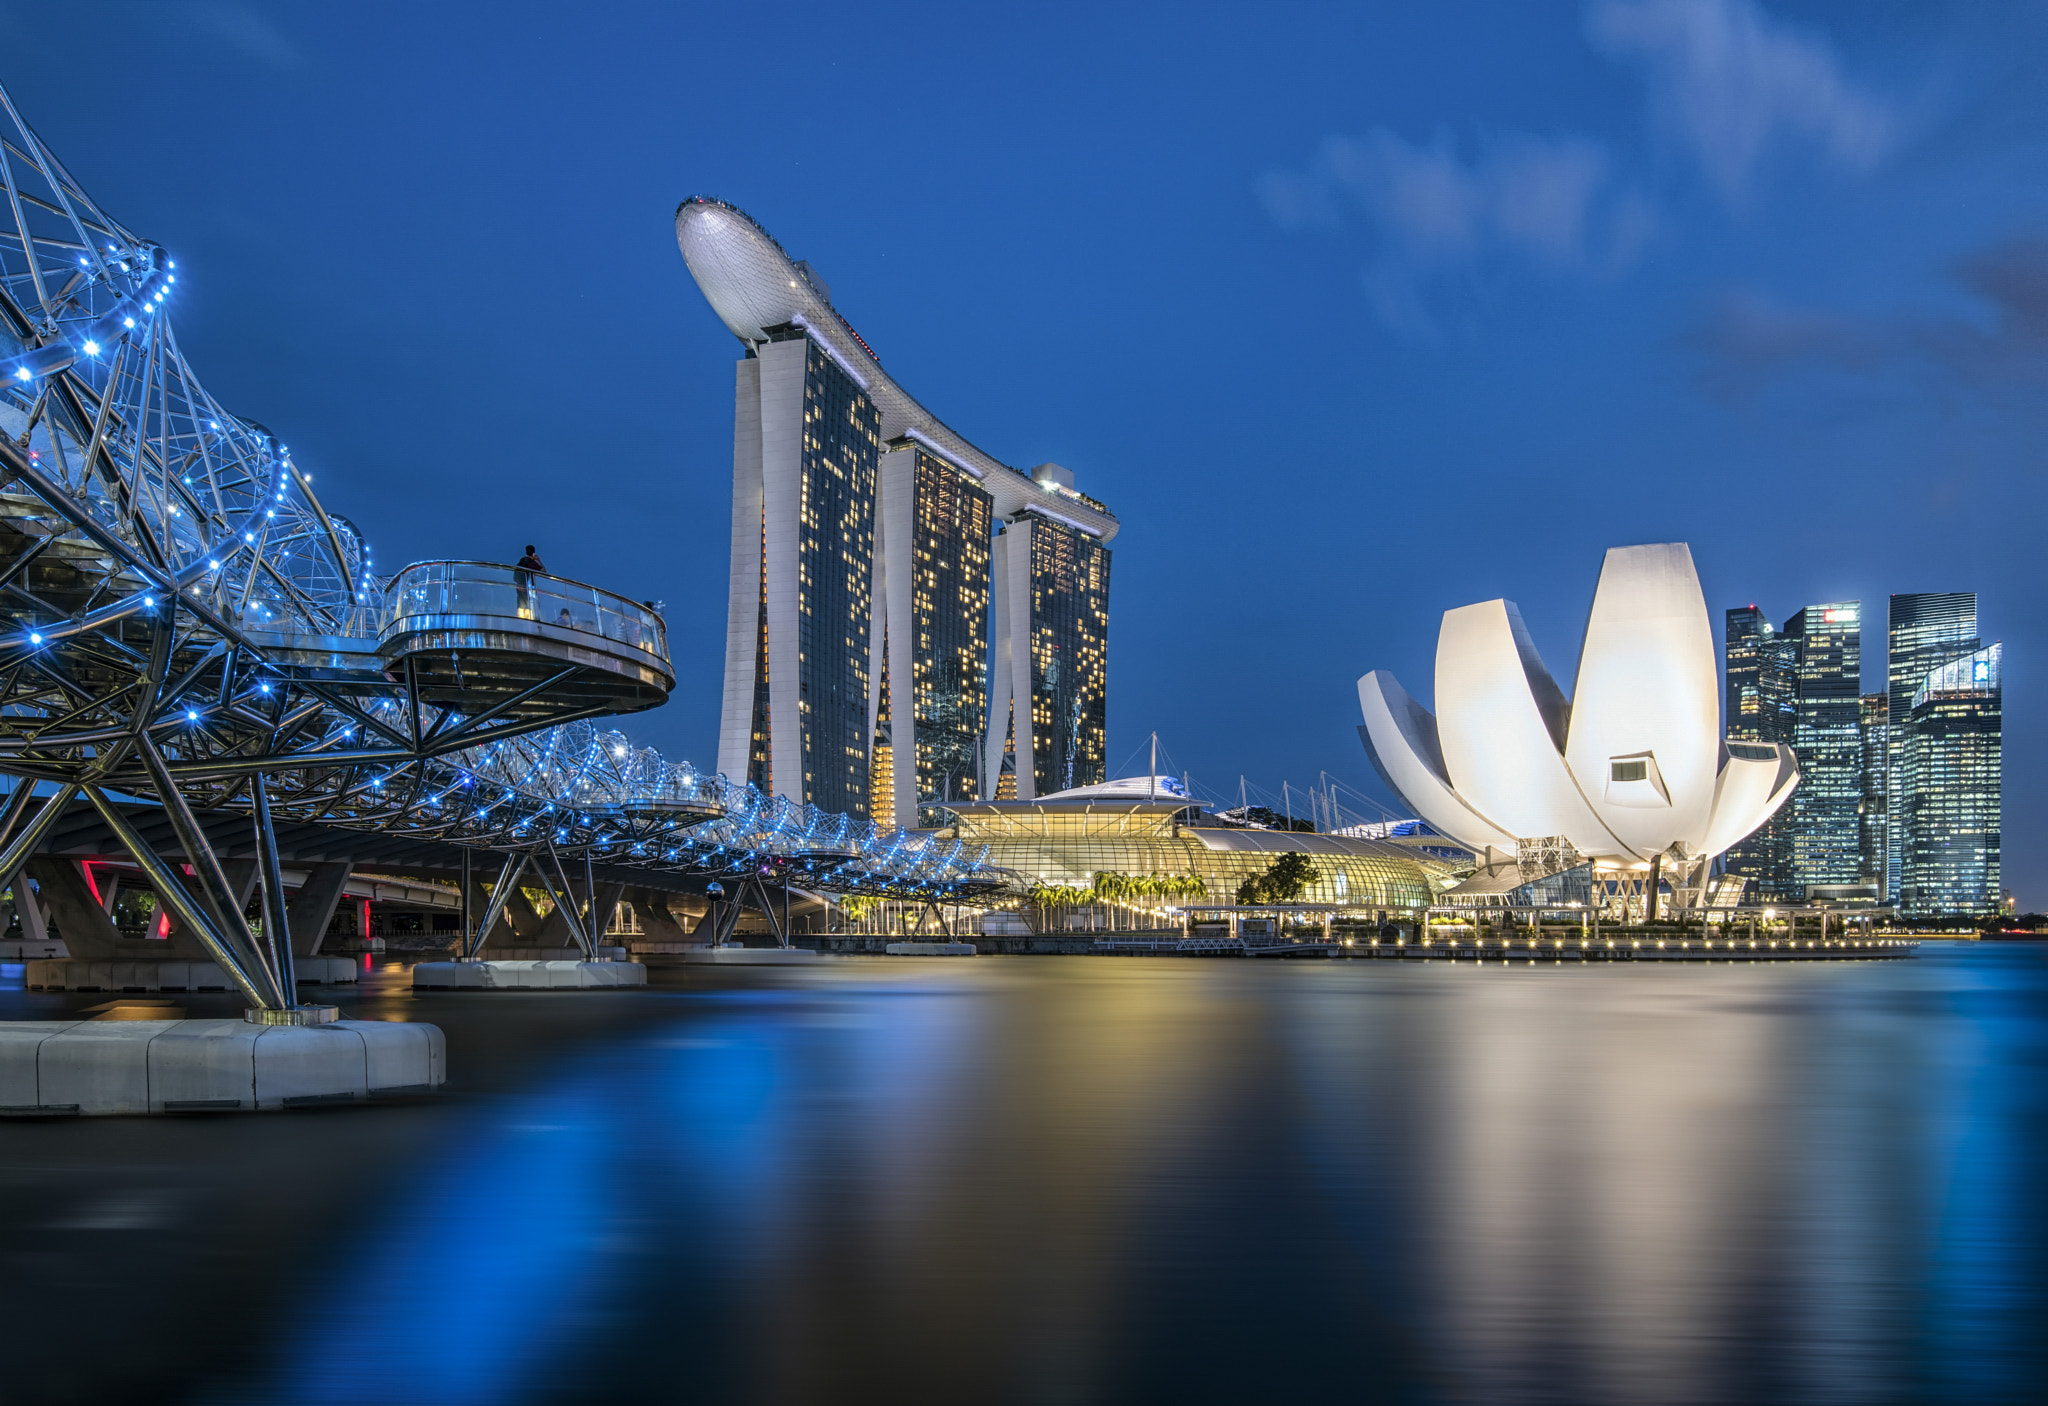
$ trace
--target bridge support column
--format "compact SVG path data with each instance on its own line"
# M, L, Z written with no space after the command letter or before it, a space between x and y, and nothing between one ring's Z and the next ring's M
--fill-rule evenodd
M167 907L196 934L214 961L258 1010L283 1010L288 1003L277 989L275 978L262 963L246 924L232 937L222 930L219 898L204 904L187 890L174 869L152 849L117 806L97 786L87 786L84 791L121 844L140 865ZM195 859L194 868L204 875L210 862L215 895L226 888L226 880L220 875L218 862L200 834L188 808L183 815L187 853ZM164 797L167 811L174 803L183 810L183 799L165 780Z
M117 956L118 933L106 912L94 898L76 861L58 858L36 858L24 865L23 874L36 882L48 920L55 925L72 960L101 961Z
M687 933L668 907L666 895L657 890L642 888L625 890L625 900L631 904L641 929L650 941L677 942L687 940Z
M604 944L606 931L612 924L616 910L622 900L625 890L624 884L603 884L596 887L596 898L590 922L593 944Z
M488 890L482 878L471 877L468 904L468 924L464 941L478 947L487 942L495 942L502 946L514 945L517 935L506 915L506 905L501 904L493 908L495 890ZM482 917L488 912L495 912L496 916L491 927L486 930L482 925Z
M532 867L544 886L553 905L547 924L541 931L537 945L548 946L564 932L583 953L585 960L595 960L594 945L587 932L575 901L573 891L559 857L550 847L544 860L538 854ZM550 859L554 873L550 873Z
M545 922L522 890L514 879L501 913L520 945L540 945L539 941Z
M21 921L24 940L36 943L50 942L40 900L32 891L29 877L25 867L13 875L9 885L13 898L14 911Z
M494 935L494 928L504 923L511 904L515 899L522 904L527 903L517 886L529 862L529 857L522 854L506 855L498 878L494 884L490 899L474 929L462 935L462 954L465 959L474 960L486 943ZM526 911L532 912L529 903Z
M345 860L314 864L301 887L288 904L286 916L294 957L307 958L318 955L352 872L352 865Z

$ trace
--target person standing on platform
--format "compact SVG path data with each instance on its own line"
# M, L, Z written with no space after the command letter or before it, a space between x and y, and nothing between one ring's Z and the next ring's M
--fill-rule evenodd
M531 591L532 573L546 574L546 568L536 554L536 545L528 544L525 548L525 553L515 565L515 583L518 593L518 614L522 619L535 619Z

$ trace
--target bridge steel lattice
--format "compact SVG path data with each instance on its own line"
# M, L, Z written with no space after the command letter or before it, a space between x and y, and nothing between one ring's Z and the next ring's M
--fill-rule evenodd
M213 400L179 350L170 309L179 294L177 262L109 216L53 156L0 88L0 770L17 779L0 812L0 883L11 879L80 796L97 811L161 896L258 1010L286 1012L297 1005L273 826L284 819L454 842L499 861L494 909L527 874L563 900L579 944L593 951L594 912L577 910L570 874L590 862L851 894L969 900L1005 887L983 852L817 810L668 760L594 720L660 704L674 685L662 620L648 608L587 585L483 562L427 562L378 578L356 528L324 506L275 434ZM197 817L226 809L252 824L263 896L261 934L246 921ZM184 855L178 865L152 849L121 808L137 799L161 803ZM490 929L495 910L463 935L467 955Z

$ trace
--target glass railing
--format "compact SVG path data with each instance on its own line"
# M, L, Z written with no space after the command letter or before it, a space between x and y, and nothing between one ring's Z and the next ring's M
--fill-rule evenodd
M467 616L522 620L593 635L643 651L667 663L669 657L663 620L645 605L579 582L504 565L470 561L433 561L411 564L400 571L387 588L381 624L386 635L403 620L423 616Z

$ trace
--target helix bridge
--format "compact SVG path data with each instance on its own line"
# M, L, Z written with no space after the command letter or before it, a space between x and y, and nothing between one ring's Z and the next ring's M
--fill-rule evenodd
M651 608L583 583L485 562L423 561L381 578L355 525L324 507L287 447L266 427L215 402L179 351L171 311L179 294L177 262L104 212L0 92L0 583L0 771L17 779L0 810L0 881L11 880L70 808L89 804L175 914L258 1009L287 1010L295 1001L275 827L286 820L452 843L498 864L492 909L462 939L471 952L523 874L574 906L570 872L593 863L678 876L923 901L984 901L1009 881L962 844L831 813L672 761L596 721L662 704L675 684L662 620ZM200 818L225 812L248 817L262 890L263 940L245 919ZM132 818L136 803L160 805L184 857L175 865L151 848Z

